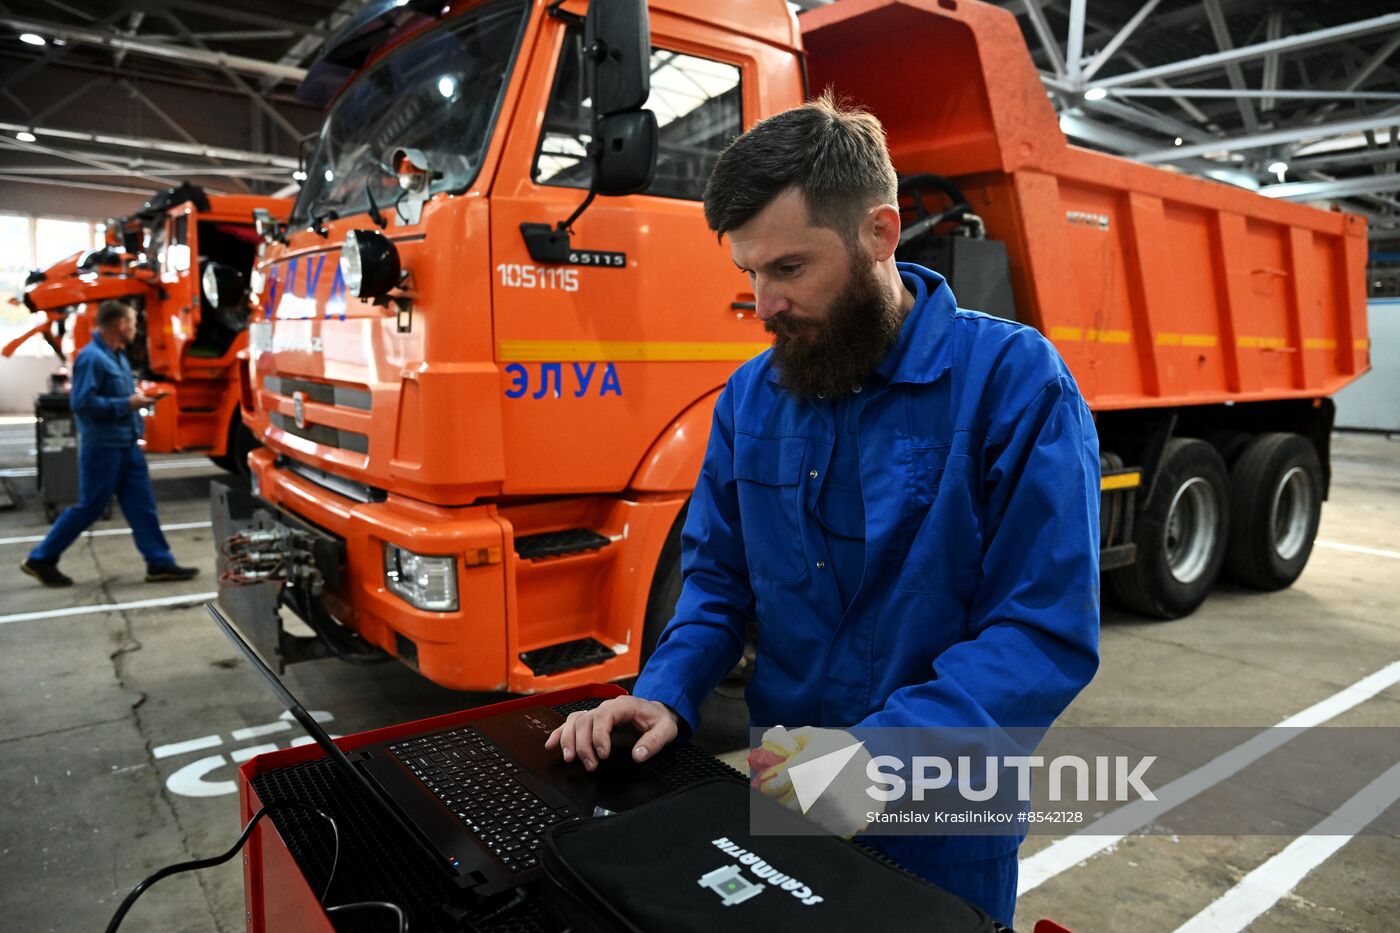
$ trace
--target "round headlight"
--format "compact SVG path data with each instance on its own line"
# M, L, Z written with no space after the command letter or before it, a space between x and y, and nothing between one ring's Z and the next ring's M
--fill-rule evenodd
M219 309L225 309L240 302L244 295L244 278L242 273L231 267L214 261L206 261L201 276L201 282L204 295L212 307Z
M359 298L362 284L362 269L358 235L359 231L349 231L346 236L341 248L339 263L342 277L349 292Z
M380 232L372 230L353 230L348 232L341 248L340 269L347 291L361 299L380 299L399 284L401 269L400 261L395 245Z
M216 263L206 263L201 278L204 295L211 305L216 308L221 307L219 300L218 277Z

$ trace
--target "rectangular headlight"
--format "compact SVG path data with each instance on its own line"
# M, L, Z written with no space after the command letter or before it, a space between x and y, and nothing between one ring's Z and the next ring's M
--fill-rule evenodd
M456 558L451 556L428 556L417 554L387 542L384 547L385 587L416 608L433 611L455 611L459 608L456 571Z

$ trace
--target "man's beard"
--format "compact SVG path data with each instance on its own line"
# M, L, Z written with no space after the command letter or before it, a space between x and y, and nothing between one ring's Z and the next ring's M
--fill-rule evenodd
M794 322L781 314L767 321L764 328L774 336L772 360L781 377L782 385L796 397L810 399L820 395L831 398L850 391L861 384L897 341L902 323L899 307L887 284L879 279L868 259L852 254L850 258L850 279L832 302L826 320L819 323Z

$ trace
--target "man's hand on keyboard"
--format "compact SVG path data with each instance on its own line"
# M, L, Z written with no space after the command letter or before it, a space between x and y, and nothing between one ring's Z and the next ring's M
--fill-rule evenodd
M596 768L600 760L608 757L612 749L612 734L614 727L630 722L642 733L632 748L632 758L639 762L654 756L678 735L678 721L675 713L662 703L631 696L611 698L592 710L571 712L564 724L552 732L545 744L546 749L561 748L564 761L580 760L589 772Z

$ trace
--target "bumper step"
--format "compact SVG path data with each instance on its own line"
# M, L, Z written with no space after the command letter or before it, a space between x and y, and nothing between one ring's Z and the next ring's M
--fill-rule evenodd
M515 549L518 556L526 560L561 556L581 552L601 549L611 543L609 538L589 529L578 528L523 536L515 539Z
M599 664L614 657L616 652L590 637L561 643L520 653L519 658L537 676L545 676L568 670Z

